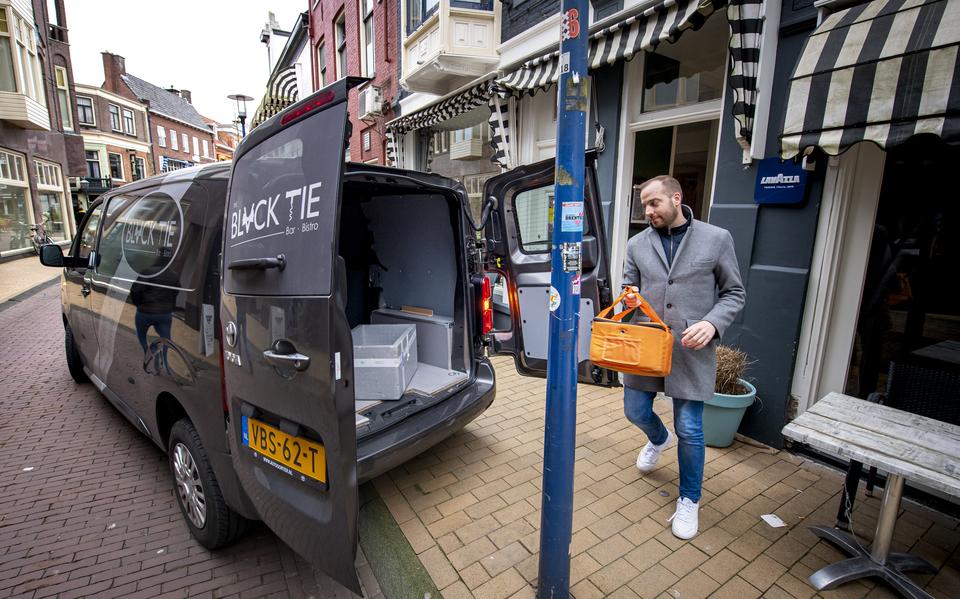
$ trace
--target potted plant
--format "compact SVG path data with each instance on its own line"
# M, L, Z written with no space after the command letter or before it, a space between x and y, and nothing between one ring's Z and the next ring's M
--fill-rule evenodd
M746 411L753 403L756 397L756 388L743 378L748 362L747 355L742 351L719 344L716 349L717 357L717 373L714 398L705 402L703 417L703 426L706 445L714 447L727 447L732 444L736 433Z

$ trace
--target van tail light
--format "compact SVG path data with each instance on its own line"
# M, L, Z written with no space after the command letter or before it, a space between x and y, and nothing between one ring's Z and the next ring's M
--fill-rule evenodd
M225 373L224 354L223 341L224 337L223 332L221 329L219 360L220 387L221 391L221 401L224 414L227 414L228 410L229 410L228 405L225 381Z
M284 126L308 113L321 108L333 101L335 95L333 90L328 90L325 92L321 93L316 97L309 100L304 104L281 117L281 126Z
M493 317L492 294L491 282L489 277L484 276L482 283L481 304L482 326L482 333L486 336L493 328Z

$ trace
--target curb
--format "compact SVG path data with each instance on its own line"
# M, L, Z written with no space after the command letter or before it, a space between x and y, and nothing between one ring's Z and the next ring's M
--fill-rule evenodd
M14 296L3 302L0 302L0 312L10 308L24 301L48 288L59 284L61 278L57 277L50 280L38 284Z
M411 546L391 513L371 482L359 486L360 514L358 525L360 544L369 565L386 599L440 599L441 595Z

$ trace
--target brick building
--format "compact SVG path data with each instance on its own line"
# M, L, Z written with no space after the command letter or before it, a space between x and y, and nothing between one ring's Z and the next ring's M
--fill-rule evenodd
M188 90L164 89L126 72L124 58L108 52L103 52L104 79L103 89L146 106L148 118L155 172L166 172L202 163L216 162L216 140L214 131L191 104L191 95Z
M351 91L349 101L349 114L353 128L347 155L350 161L386 164L386 149L387 139L385 125L398 113L400 68L398 23L400 10L397 0L321 0L311 7L309 18L310 44L312 51L312 72L314 88L319 89L344 76L357 76L370 77L372 81Z
M92 200L111 188L155 174L147 112L144 105L98 87L77 83L76 88L77 124L83 137L86 171L73 194L75 209L85 211Z
M74 107L74 83L63 1L0 0L0 258L31 251L29 225L45 221L48 234L57 242L67 242L77 227L68 203L68 177L84 175L83 141L76 129L77 116Z

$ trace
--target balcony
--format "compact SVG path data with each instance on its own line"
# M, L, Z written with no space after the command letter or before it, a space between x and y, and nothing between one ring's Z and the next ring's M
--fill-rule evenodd
M82 190L88 194L100 194L104 193L112 188L112 178L106 178L82 177L80 183Z
M6 121L25 129L50 131L51 127L49 115L46 107L26 95L14 92L0 92L0 120Z
M497 50L500 39L500 3L489 0L408 0L404 3L405 17L402 85L410 90L443 95L496 68L499 61Z

